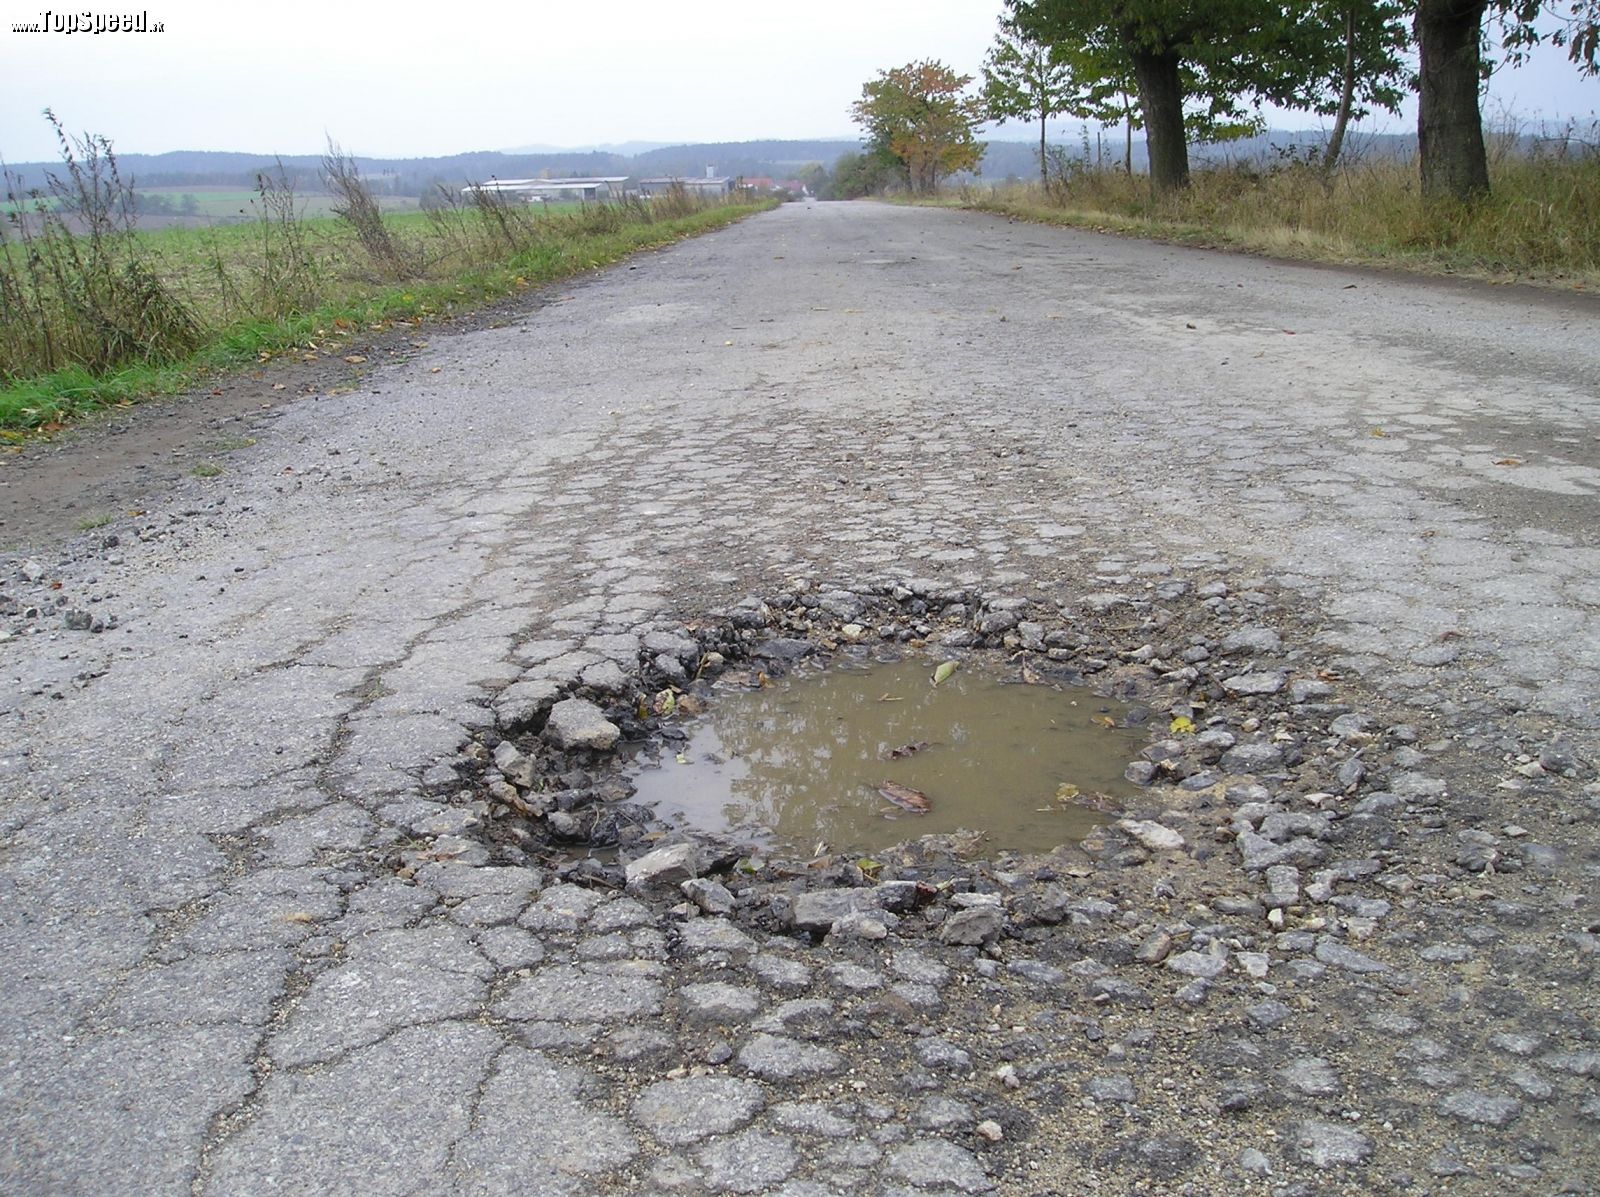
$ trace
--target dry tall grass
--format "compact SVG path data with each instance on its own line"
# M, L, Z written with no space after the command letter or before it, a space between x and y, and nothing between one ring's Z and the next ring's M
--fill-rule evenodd
M1580 286L1600 286L1600 125L1581 136L1569 136L1529 151L1502 138L1491 161L1491 196L1473 204L1423 202L1415 161L1389 159L1350 163L1329 174L1307 161L1219 166L1196 170L1188 192L1161 200L1151 196L1147 177L1110 169L1079 168L1064 183L1015 185L990 191L969 188L962 199L973 206L1027 218L1145 233L1282 255L1339 261L1391 263L1421 269L1548 281Z
M338 220L308 219L282 171L258 176L254 222L225 228L142 231L136 227L132 185L121 176L107 140L97 137L71 138L56 124L64 166L45 192L26 193L8 173L0 214L0 393L23 384L27 399L0 394L0 425L41 423L71 406L48 399L56 384L33 385L33 380L62 373L73 396L96 392L89 380L129 367L162 367L218 345L269 347L294 333L289 326L315 312L370 310L433 312L438 300L470 302L593 266L663 237L651 231L710 227L723 205L677 190L656 200L627 199L550 212L489 191L445 192L435 212L384 216L351 157L331 143L323 171L335 195Z

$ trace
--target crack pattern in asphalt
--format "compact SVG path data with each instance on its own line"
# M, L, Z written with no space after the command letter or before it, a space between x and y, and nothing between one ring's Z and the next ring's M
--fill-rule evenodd
M278 410L230 465L227 494L192 481L164 507L84 541L13 591L54 616L48 583L119 618L98 636L23 616L5 643L0 864L6 1019L0 1031L0 1174L9 1190L169 1193L1037 1193L1139 1185L1151 1192L1584 1192L1596 1169L1595 788L1527 767L1556 730L1593 762L1600 659L1593 348L1573 348L1562 308L1527 310L1515 350L1494 335L1508 302L1346 275L1121 243L940 211L796 205L578 285L521 327L449 338L354 393ZM441 798L509 686L539 680L570 688L600 662L637 672L646 636L753 595L926 576L1150 636L1150 613L1212 597L1237 623L1277 623L1298 672L1325 671L1375 726L1417 724L1421 734L1371 748L1421 813L1377 852L1250 871L1216 845L1060 879L1069 903L988 950L930 939L768 936L677 900L580 888L477 846L483 811ZM1505 807L1461 827L1437 813L1475 786ZM1268 836L1266 790L1232 803L1250 835ZM1271 890L1290 886L1302 925L1268 926ZM1522 840L1521 873L1468 867Z

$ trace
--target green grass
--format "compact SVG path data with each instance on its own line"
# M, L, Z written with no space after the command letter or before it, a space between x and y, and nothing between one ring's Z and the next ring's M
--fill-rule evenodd
M731 205L648 210L637 207L517 216L527 224L514 232L523 245L500 244L487 216L469 209L456 213L448 225L421 212L385 215L384 224L418 268L413 277L386 279L342 221L323 218L294 221L292 233L303 241L302 270L291 279L306 302L290 304L281 260L288 252L281 235L266 221L207 229L172 229L135 233L138 254L194 315L205 335L195 351L172 359L139 360L97 371L76 364L28 374L0 364L0 395L0 440L17 441L105 409L191 388L205 374L253 365L277 353L335 353L352 337L383 330L400 321L419 323L467 310L614 263L627 255L722 227L770 204ZM9 246L14 264L19 247Z
M241 436L223 438L210 442L204 446L209 451L219 453L229 453L251 447L257 442L254 437Z
M1037 221L1299 259L1397 267L1421 272L1458 274L1498 281L1528 281L1577 289L1600 288L1600 155L1504 157L1492 164L1492 194L1474 205L1423 202L1414 163L1392 161L1351 165L1326 178L1317 168L1299 163L1271 169L1234 166L1196 171L1189 191L1162 201L1151 196L1146 178L1113 171L1084 172L1066 186L1019 185L990 191L970 189L946 202Z
M190 471L191 475L197 478L206 479L212 478L222 475L224 471L221 466L211 462L200 462L193 466Z
M113 516L102 513L82 517L76 522L76 526L79 531L91 531L109 525L113 520Z

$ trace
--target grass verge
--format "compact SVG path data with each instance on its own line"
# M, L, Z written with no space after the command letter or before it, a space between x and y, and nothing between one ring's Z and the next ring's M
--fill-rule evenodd
M337 216L309 219L283 176L260 175L249 222L224 228L139 230L131 185L122 180L105 139L69 139L58 126L64 170L45 194L23 194L8 176L7 210L0 218L0 442L16 443L101 410L191 388L205 375L255 364L292 351L306 361L343 349L353 337L448 316L614 263L631 254L721 227L771 204L759 202L708 202L679 190L653 200L627 199L547 212L480 190L442 191L426 213L383 213L349 158L332 145L324 165Z
M424 323L613 264L629 255L726 226L766 206L743 204L714 207L654 223L627 223L608 233L560 235L491 266L475 266L442 278L413 280L353 292L307 311L268 319L240 319L219 329L213 338L186 358L164 362L138 362L97 373L78 365L0 385L0 436L15 442L42 431L50 432L94 412L192 388L200 378L217 371L244 368L282 351L326 348L324 338L357 330L381 331L398 322ZM182 230L163 233L164 238L204 237L203 231Z
M1151 196L1146 178L1115 171L1082 171L1064 186L1016 185L989 190L965 189L950 202L1021 219L1302 260L1381 266L1435 274L1454 274L1500 282L1530 282L1576 290L1600 289L1600 154L1505 157L1494 164L1491 194L1475 204L1425 203L1419 194L1415 164L1398 161L1355 164L1328 176L1312 164L1292 163L1270 167L1232 166L1196 170L1189 192L1163 201Z

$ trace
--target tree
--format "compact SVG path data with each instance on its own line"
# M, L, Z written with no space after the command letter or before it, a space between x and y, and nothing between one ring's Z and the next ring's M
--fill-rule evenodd
M1309 0L1283 4L1257 0L1006 0L1015 21L1026 33L1053 46L1085 47L1108 80L1120 75L1133 77L1146 132L1153 189L1160 195L1186 187L1189 178L1187 135L1192 131L1214 140L1259 129L1261 103L1296 108L1313 108L1345 55L1345 23L1327 20L1328 5Z
M831 175L828 198L848 200L882 192L892 184L906 182L903 164L891 156L886 149L870 149L864 153L845 152L836 160Z
M880 77L863 85L862 98L851 107L852 119L867 130L870 152L888 155L900 163L913 192L935 193L940 178L959 170L975 168L983 152L974 132L984 117L978 100L964 93L972 76L961 76L939 61L926 60L878 73Z
M1366 117L1372 104L1397 113L1402 99L1403 56L1410 43L1402 4L1395 0L1319 0L1317 19L1342 28L1343 54L1335 74L1322 82L1324 94L1316 96L1312 107L1322 115L1334 115L1335 121L1322 161L1323 171L1331 172L1339 159L1350 121Z
M992 120L1038 118L1041 183L1048 184L1048 156L1046 124L1050 117L1060 115L1105 119L1110 87L1097 77L1101 72L1091 70L1089 79L1081 80L1072 57L1062 48L1049 47L1027 35L1012 22L1002 19L1000 29L983 68L983 97L987 116Z
M1422 190L1425 198L1450 198L1467 203L1489 192L1489 181L1479 102L1479 85L1489 69L1482 54L1486 17L1493 13L1500 26L1507 61L1518 62L1531 47L1545 40L1568 49L1569 56L1583 74L1600 73L1600 0L1416 0L1415 31L1419 57L1418 143ZM1542 16L1548 24L1535 24Z
M1419 56L1418 146L1422 192L1425 198L1453 197L1466 202L1489 191L1489 181L1478 91L1484 71L1481 51L1482 27L1489 0L1418 0L1415 22Z

